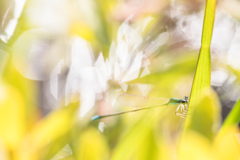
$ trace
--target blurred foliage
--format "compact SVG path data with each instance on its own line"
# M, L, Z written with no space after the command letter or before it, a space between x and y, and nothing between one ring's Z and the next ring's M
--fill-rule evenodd
M100 121L91 121L90 117L96 112L101 113L101 109L97 111L93 109L84 117L79 117L80 103L79 96L71 103L65 106L64 96L49 113L43 113L41 95L43 91L42 82L24 77L13 64L12 48L20 35L25 31L39 27L45 28L29 20L28 11L36 6L40 6L41 2L28 0L24 7L13 35L8 42L0 41L1 82L0 87L0 160L7 160L99 160L105 160L109 159L118 160L137 160L162 159L199 160L206 159L212 160L239 159L240 155L240 138L238 126L239 120L239 100L235 105L225 122L222 128L221 123L221 105L217 94L210 87L210 47L215 11L216 0L207 0L202 39L202 47L198 58L197 51L174 50L174 45L167 45L156 51L157 55L150 59L151 63L150 69L152 73L129 82L128 93L141 93L138 84L151 84L151 89L147 95L155 97L183 97L191 93L190 106L187 117L187 121L174 115L175 110L177 106L168 106L104 119ZM151 15L154 19L146 28L142 36L150 42L157 34L167 30L158 26L164 24L165 15L161 12L170 6L169 1L165 1L160 4L153 0L149 1L149 5L137 10L132 4L110 0L85 1L69 1L70 5L62 8L62 12L69 10L74 12L67 18L67 29L59 33L52 33L59 39L69 40L74 36L80 36L91 44L95 58L102 51L104 58L108 58L112 39L116 40L117 30L125 17L131 15L128 11L133 9L137 17L129 23L137 22ZM13 6L10 1L2 0L0 4L0 22L9 8ZM109 93L121 87L114 82L110 82ZM240 71L232 69L238 76ZM53 37L46 40L53 43ZM50 66L56 63L50 60ZM60 28L56 26L51 32ZM50 70L47 63L46 70ZM193 3L201 3L194 0ZM78 8L79 2L82 6ZM149 40L149 35L153 35ZM96 105L102 103L98 101ZM59 4L55 1L54 5ZM149 6L152 10L148 10Z
M107 141L103 135L96 130L98 129L92 128L88 128L88 129L82 132L78 139L77 144L76 151L75 149L77 159L81 159L96 160L107 159L109 155L109 150L108 146Z
M227 127L233 126L237 126L240 120L240 100L238 100L236 104L235 104L233 108L226 119L225 120L222 128Z

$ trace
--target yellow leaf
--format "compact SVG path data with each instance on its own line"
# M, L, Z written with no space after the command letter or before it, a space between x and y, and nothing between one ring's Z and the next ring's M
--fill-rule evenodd
M63 107L55 111L54 111L48 116L33 127L29 134L24 140L21 147L17 149L16 155L19 159L26 160L30 160L42 158L45 159L47 158L45 157L54 156L65 144L66 146L67 140L65 140L70 138L68 134L75 123L76 125L76 120L78 113L78 103L74 104L72 104L66 107ZM55 153L52 153L50 149L53 149L51 150Z
M220 126L221 119L220 114L220 103L218 99L217 94L213 91L205 90L205 93L203 90L203 93L196 102L193 106L188 112L187 116L189 121L188 120L187 129L189 130L193 130L203 135L210 140L213 140L213 138L216 134Z
M183 140L180 146L179 150L179 154L177 159L182 160L212 160L211 155L211 144L209 140L197 132L188 130L186 133L186 135Z
M224 128L224 130L222 130L216 138L214 142L215 155L217 160L227 160L225 159L238 160L240 157L240 144L237 140L237 137L236 137L239 133L239 129L236 127L230 127L228 128Z
M90 128L83 132L82 132L78 141L78 149L76 152L77 156L79 160L103 160L108 159L109 153L109 149L106 141L102 134L100 132L93 128Z
M19 143L25 134L27 129L26 120L26 110L23 98L17 89L7 85L1 85L0 88L0 138L4 145L10 149L14 149Z

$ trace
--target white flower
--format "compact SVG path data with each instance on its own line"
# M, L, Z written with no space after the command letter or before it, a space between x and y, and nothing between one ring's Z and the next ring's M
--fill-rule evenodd
M125 92L127 88L126 82L130 81L139 77L140 69L145 68L141 76L141 77L146 75L150 73L147 67L150 63L148 57L158 49L158 47L162 45L167 42L168 36L167 32L161 34L144 50L139 50L139 46L142 44L143 40L141 36L142 32L146 26L152 19L150 17L140 22L136 29L131 27L129 24L129 20L133 17L131 15L120 27L118 31L117 42L118 43L112 42L110 49L109 57L104 61L102 53L99 56L95 62L91 49L88 44L85 40L79 37L75 37L70 45L71 59L71 63L70 68L67 79L65 96L66 98L66 105L71 102L71 97L68 96L74 93L80 93L81 104L80 117L84 116L94 105L98 95L108 90L108 81L113 80L117 82Z

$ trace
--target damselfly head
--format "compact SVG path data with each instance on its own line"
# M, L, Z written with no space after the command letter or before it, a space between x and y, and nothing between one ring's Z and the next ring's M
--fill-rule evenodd
M188 96L185 96L183 100L184 100L184 103L188 103Z

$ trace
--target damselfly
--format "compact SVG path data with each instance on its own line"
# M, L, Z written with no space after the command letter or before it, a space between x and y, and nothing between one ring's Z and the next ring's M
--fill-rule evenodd
M132 107L135 109L126 111L103 115L96 115L92 117L92 120L96 120L107 117L119 115L127 113L134 112L147 109L163 106L170 105L178 105L177 110L176 108L175 114L180 117L185 118L187 113L188 107L188 97L186 96L183 98L185 99L169 98L149 97L131 94L128 94L124 93L119 95L116 101L122 106L131 107Z

